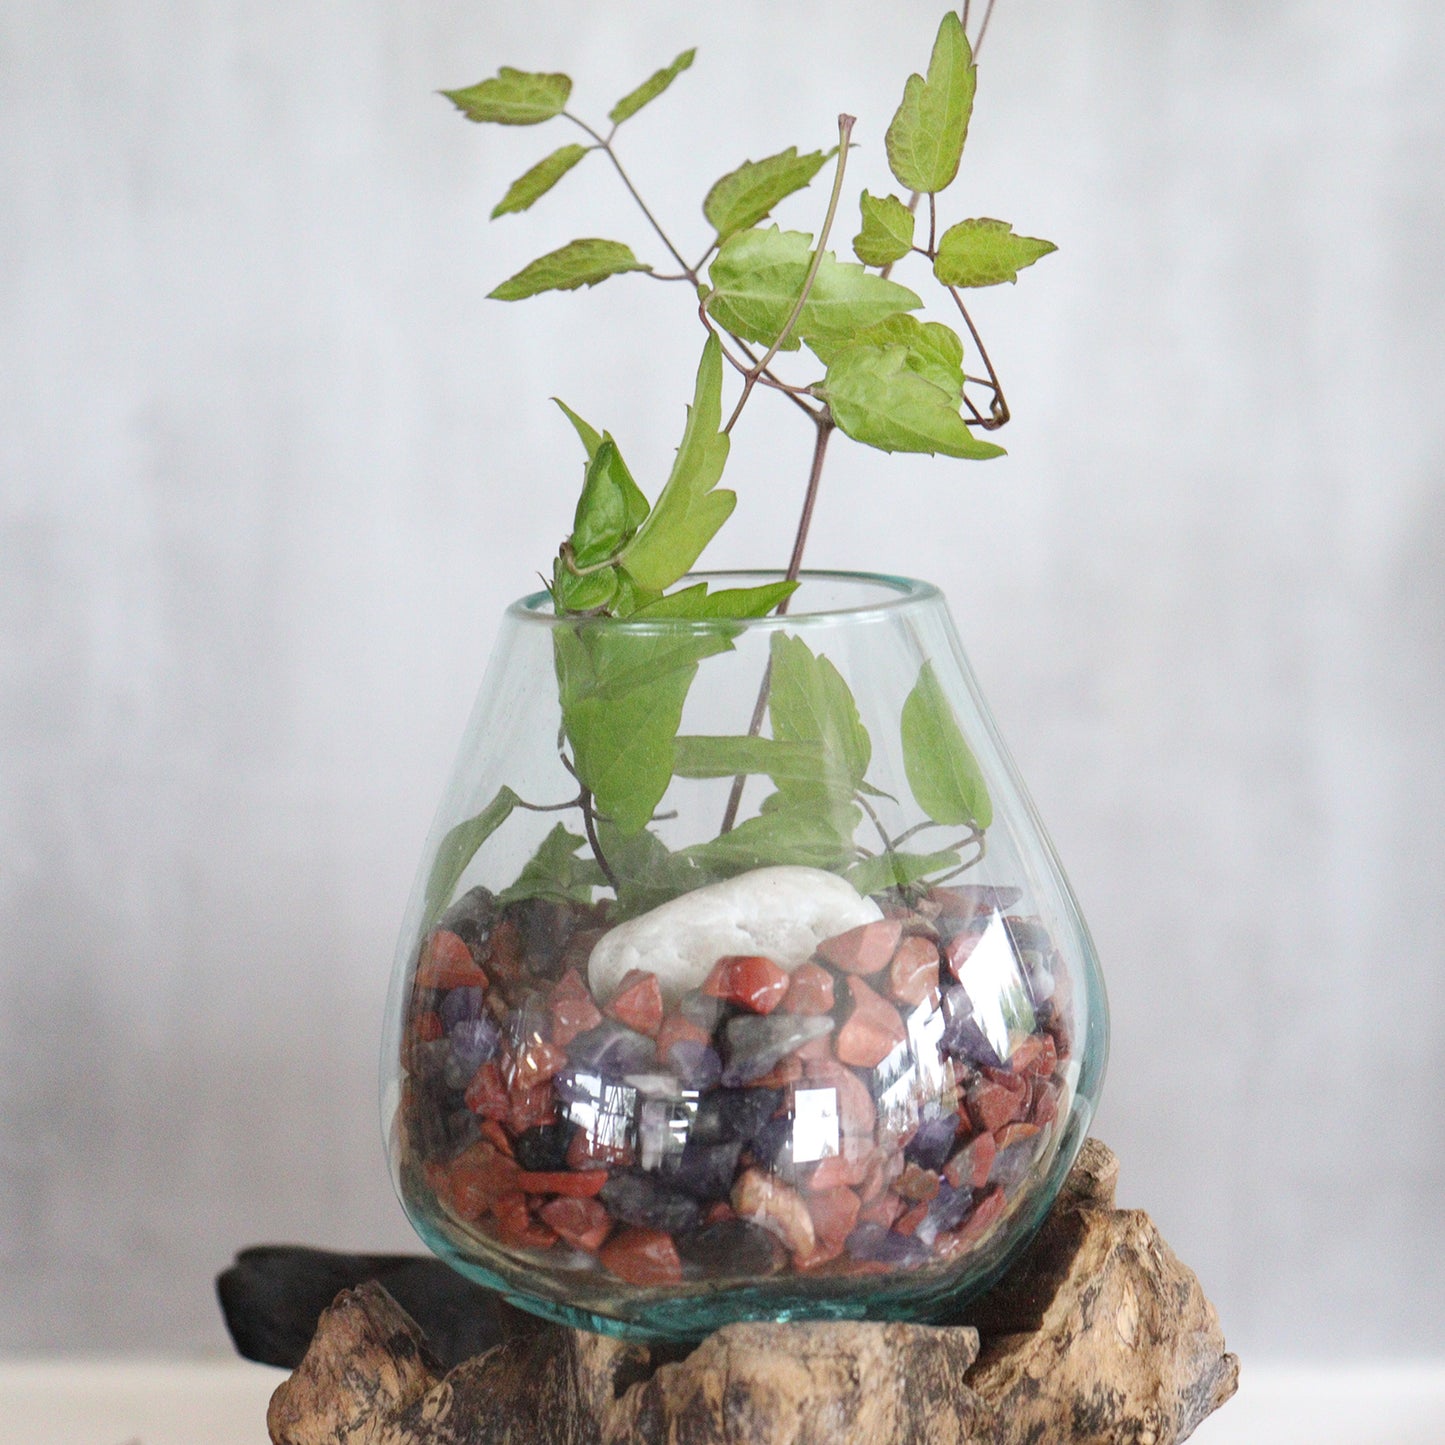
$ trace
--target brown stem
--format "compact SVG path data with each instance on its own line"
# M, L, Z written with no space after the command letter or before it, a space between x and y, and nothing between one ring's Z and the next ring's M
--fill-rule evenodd
M836 426L831 417L825 414L817 420L815 443L806 493L786 576L788 581L796 581L801 573L802 560L818 493L829 440ZM752 738L759 735L770 695L771 665L769 660L762 679L747 735ZM731 831L736 821L746 780L744 774L734 776L720 832L724 834ZM786 613L789 599L785 597L775 609L779 615Z
M975 59L983 46L993 11L995 0L988 0L980 26L977 38L972 48L972 52Z
M603 854L597 834L593 806L593 798L590 790L582 787L580 797L585 832L596 862L614 893L620 892L618 879Z
M982 421L981 425L989 431L1006 425L1010 418L1010 412L995 370L987 351L956 287L948 286L947 290L952 297L964 321L988 373L988 383L995 393L990 404L990 419Z

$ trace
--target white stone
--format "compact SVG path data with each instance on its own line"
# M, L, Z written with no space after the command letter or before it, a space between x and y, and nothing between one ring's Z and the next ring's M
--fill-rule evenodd
M789 974L809 959L821 941L883 917L880 909L842 878L822 870L799 866L776 866L754 870L725 881L700 887L608 931L593 948L588 967L590 989L599 1002L607 1002L628 970L640 969L656 973L665 1003L671 1007L685 993L702 985L719 958L731 955L765 955Z

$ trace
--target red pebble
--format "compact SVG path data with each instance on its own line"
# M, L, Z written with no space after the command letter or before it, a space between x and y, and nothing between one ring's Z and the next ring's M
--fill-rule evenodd
M928 1203L938 1195L941 1186L938 1175L910 1162L903 1171L895 1185L895 1189L904 1199L914 1203Z
M664 1017L656 1036L657 1055L660 1060L667 1062L669 1054L674 1045L680 1042L693 1042L705 1045L709 1043L710 1037L707 1031L678 1012Z
M1023 1117L1027 1109L1028 1091L1026 1082L1021 1079L1015 1081L1019 1087L1014 1089L1002 1080L1002 1071L992 1070L988 1076L980 1078L968 1089L967 1100L970 1117L989 1132L995 1132L1007 1124Z
M445 1027L439 1015L431 1010L417 1016L413 1025L413 1037L415 1042L431 1042L442 1038L445 1033Z
M806 1186L810 1191L824 1192L840 1187L852 1188L862 1184L867 1176L872 1159L872 1152L858 1142L845 1140L842 1152L836 1155L827 1156L817 1164Z
M853 1011L837 1036L835 1050L838 1059L844 1063L866 1068L876 1068L907 1036L906 1029L896 1009L877 995L861 978L853 977L848 980L854 1003Z
M437 930L429 938L424 948L415 979L415 987L431 989L451 989L461 987L487 987L487 974L476 964L466 943L461 937L447 930Z
M1035 1089L1031 1103L1031 1120L1042 1127L1057 1118L1061 1095L1061 1088L1050 1080L1040 1081Z
M807 1068L817 1064L834 1062L832 1034L825 1034L817 1038L811 1040L794 1051L794 1057L802 1061Z
M990 1229L1004 1211L1006 1202L1003 1191L995 1185L978 1203L971 1214L960 1227L945 1234L940 1234L935 1242L935 1251L941 1258L948 1259L973 1247Z
M738 1217L728 1201L718 1201L710 1206L706 1211L704 1217L707 1224L731 1221Z
M1038 1065L1042 1062L1045 1048L1042 1037L1034 1033L1022 1040L1009 1056L1007 1063L1008 1068L1016 1074L1030 1074L1038 1072Z
M937 948L928 938L911 936L902 940L889 967L888 994L895 1002L913 1007L932 997L936 1003L939 983L939 957Z
M554 1231L531 1217L524 1195L510 1194L498 1200L494 1207L494 1231L504 1242L518 1247L546 1248L556 1243L557 1237Z
M606 1183L608 1175L606 1169L593 1169L582 1171L521 1171L517 1177L518 1187L528 1194L549 1194L580 1198L589 1198L597 1195Z
M551 1043L539 1039L526 1043L518 1054L511 1084L513 1091L531 1089L551 1080L567 1064L567 1055L564 1050Z
M498 1120L491 1118L485 1118L480 1126L480 1130L483 1136L505 1155L510 1158L514 1157L514 1152L511 1140L506 1131Z
M640 1286L673 1285L680 1283L682 1278L681 1262L671 1236L663 1230L628 1227L618 1232L600 1249L599 1260L609 1272L629 1283Z
M885 1192L859 1210L858 1222L879 1224L886 1228L891 1228L902 1208L902 1200L893 1192Z
M502 984L517 984L523 975L523 951L520 932L516 924L510 919L505 919L492 930L486 945L483 962L488 971Z
M565 1161L569 1170L577 1171L601 1170L610 1165L627 1166L634 1161L634 1152L631 1144L625 1139L615 1142L593 1136L585 1129L579 1129L570 1142Z
M530 1088L513 1088L509 1094L509 1106L506 1123L515 1136L532 1127L553 1122L556 1116L556 1101L553 1091L548 1083L543 1083Z
M836 1090L838 1115L842 1135L846 1138L865 1139L871 1141L876 1120L876 1108L867 1087L855 1072L836 1061L815 1061L807 1063L806 1072L809 1087L825 1087L830 1085Z
M466 1089L463 1099L469 1109L487 1119L504 1119L510 1110L510 1102L500 1066L493 1061L482 1065Z
M551 1022L550 1039L559 1047L565 1048L580 1034L598 1026L603 1018L577 969L569 969L555 985L549 1000Z
M861 1208L860 1200L853 1190L844 1186L811 1191L805 1198L819 1244L841 1244L857 1223Z
M519 1172L515 1163L483 1141L470 1147L454 1161L448 1171L445 1187L446 1200L461 1218L474 1219L492 1209L499 1197L516 1192L516 1179Z
M538 1210L539 1218L568 1244L594 1254L605 1241L612 1228L612 1220L603 1206L591 1198L558 1197L551 1200Z
M954 1189L966 1187L975 1190L983 1188L987 1181L997 1152L997 1147L992 1134L984 1133L979 1135L955 1153L945 1166L944 1177Z
M624 975L614 995L604 1008L603 1012L623 1025L649 1037L655 1037L662 1023L664 1009L658 978L653 972L634 969Z
M910 1236L914 1234L919 1226L928 1215L930 1206L927 1202L917 1204L901 1213L892 1226L895 1233Z
M955 977L960 977L964 966L983 934L969 930L955 935L945 947L944 956L951 971Z
M858 926L819 944L816 953L839 972L854 975L872 975L890 963L899 943L903 927L902 919L884 919Z
M994 1135L996 1146L1000 1152L1011 1145L1033 1137L1041 1131L1038 1125L1025 1122L1014 1122L1005 1126Z
M797 1052L785 1057L767 1073L757 1078L749 1080L744 1087L755 1088L783 1089L801 1081L804 1075L804 1063Z
M835 985L833 975L818 965L810 962L802 965L794 971L782 1006L783 1012L814 1017L830 1012L835 1004Z
M719 959L701 989L706 995L724 1000L757 1014L769 1014L777 1007L789 989L789 976L771 959L761 956L734 955Z

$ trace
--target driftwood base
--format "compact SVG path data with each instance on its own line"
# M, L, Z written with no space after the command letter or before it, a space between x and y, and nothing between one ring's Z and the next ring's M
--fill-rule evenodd
M666 1445L1055 1445L1170 1445L1185 1438L1236 1391L1238 1360L1226 1353L1215 1310L1145 1214L1112 1207L1117 1163L1104 1146L1090 1140L1039 1237L1007 1277L958 1321L937 1325L886 1323L738 1324L719 1329L683 1358L658 1361L646 1346L548 1324L510 1338L443 1374L410 1317L374 1282L341 1294L323 1315L305 1360L273 1396L267 1420L274 1445Z

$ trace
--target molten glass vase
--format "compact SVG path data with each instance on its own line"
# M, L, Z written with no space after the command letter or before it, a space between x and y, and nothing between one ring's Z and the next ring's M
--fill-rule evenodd
M571 1325L646 1338L696 1338L732 1320L825 1318L928 1319L991 1284L1043 1221L1086 1134L1105 1070L1108 1014L1094 947L1058 860L989 716L938 590L924 583L863 574L806 574L786 613L737 619L769 577L693 577L689 617L555 618L545 592L510 607L420 868L398 949L383 1054L383 1117L397 1189L417 1232L444 1260L528 1310Z

